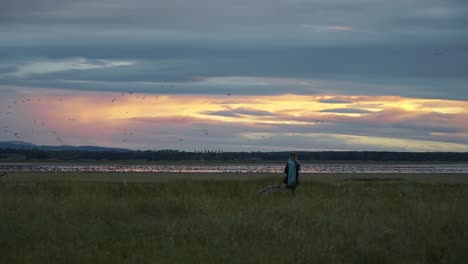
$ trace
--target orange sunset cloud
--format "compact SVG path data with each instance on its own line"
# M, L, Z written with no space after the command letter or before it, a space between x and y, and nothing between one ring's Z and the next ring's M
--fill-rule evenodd
M219 96L185 95L167 95L89 92L85 93L50 90L31 90L11 97L4 104L8 105L9 114L3 114L4 122L9 128L3 134L4 139L11 139L12 131L17 131L15 137L22 140L30 140L37 137L49 140L60 138L64 143L74 144L76 139L91 144L114 145L145 148L143 140L159 142L158 145L169 147L174 143L179 147L192 145L201 146L208 136L210 142L215 138L222 142L224 137L237 137L241 140L247 138L252 141L276 137L282 138L289 133L314 140L313 134L329 134L352 150L352 144L375 146L382 145L392 139L401 141L406 146L414 146L413 150L427 150L423 142L433 142L426 145L438 148L445 146L462 150L468 150L468 145L462 142L468 139L468 102L464 101L410 98L391 96L300 95L246 96L229 95ZM50 136L50 131L54 131L54 137ZM203 126L209 127L211 132L206 130ZM229 131L223 136L222 130ZM164 139L168 140L168 144L164 145ZM396 133L391 134L392 128Z

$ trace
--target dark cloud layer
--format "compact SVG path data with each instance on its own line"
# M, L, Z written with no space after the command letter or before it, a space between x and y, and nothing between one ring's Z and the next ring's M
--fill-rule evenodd
M411 1L374 1L314 0L272 1L262 0L229 2L209 0L195 1L175 1L125 0L111 1L7 0L0 3L0 85L11 86L111 91L132 90L151 93L206 94L279 94L283 93L304 94L328 93L382 95L453 99L468 99L466 91L468 51L467 11L468 1L417 0ZM260 81L241 85L228 82L206 83L211 78L233 76L259 78L277 78L266 86ZM48 65L50 71L39 71L32 67L39 62ZM297 79L297 83L284 83L281 79ZM76 59L82 58L81 65Z
M322 103L335 104L346 104L351 103L353 102L349 100L333 99L322 99L324 100L320 100L318 101Z
M333 113L358 113L356 114L364 113L368 113L372 112L364 109L350 108L334 108L332 109L328 109L320 110L320 112Z
M238 117L242 115L255 116L274 116L274 114L270 112L256 109L246 108L237 108L233 109L230 109L218 111L206 111L202 113L204 114L213 115L231 117Z

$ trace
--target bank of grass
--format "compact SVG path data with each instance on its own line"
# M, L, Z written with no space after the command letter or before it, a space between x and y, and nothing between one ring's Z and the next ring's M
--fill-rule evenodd
M258 196L257 191L266 185L277 182L278 178L260 178L253 180L192 179L189 177L170 181L145 183L62 181L22 181L4 180L0 185L0 263L468 263L468 185L419 183L406 180L340 180L329 182L304 181L296 193L277 193Z

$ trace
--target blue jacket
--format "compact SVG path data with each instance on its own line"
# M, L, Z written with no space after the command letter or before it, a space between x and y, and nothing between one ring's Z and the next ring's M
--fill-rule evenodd
M285 165L284 173L286 174L284 180L283 178L283 183L284 183L288 186L294 187L295 186L299 185L299 179L300 163L296 160L289 158L286 167Z

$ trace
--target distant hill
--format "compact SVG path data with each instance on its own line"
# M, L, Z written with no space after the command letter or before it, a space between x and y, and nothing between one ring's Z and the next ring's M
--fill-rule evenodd
M69 145L53 146L41 145L41 146L33 144L28 142L20 141L0 141L0 149L9 149L30 150L35 149L45 151L61 151L65 150L84 151L102 152L107 151L126 152L130 151L129 149L115 148L102 147L96 146L73 146Z

